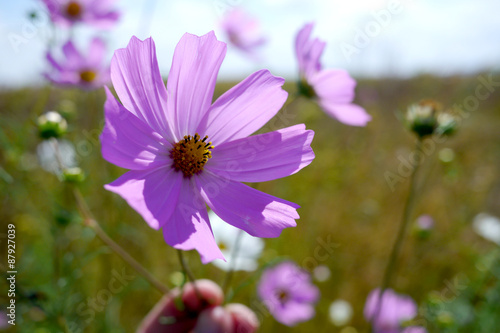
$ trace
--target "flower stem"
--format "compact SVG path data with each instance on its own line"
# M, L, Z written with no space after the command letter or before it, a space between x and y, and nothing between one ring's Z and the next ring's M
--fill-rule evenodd
M391 251L388 263L385 270L378 300L375 314L372 320L375 320L378 316L381 310L383 295L390 285L392 277L396 270L397 259L398 259L403 242L405 237L411 214L415 202L416 194L416 175L421 163L417 163L413 169L410 178L409 193L405 203L402 217L397 236ZM420 138L417 141L415 150L417 155L422 153L422 142Z
M202 300L202 296L196 285L196 278L195 278L186 261L182 250L177 250L178 257L184 274L187 279L190 280L193 285L195 293L200 300Z
M77 205L84 219L84 225L91 227L101 240L107 245L125 261L129 264L149 282L163 294L169 293L168 287L163 284L158 280L137 261L132 256L109 237L99 224L92 214L81 193L78 188L74 187L73 190ZM54 147L56 158L62 173L65 168L60 152L58 141L52 137L51 142Z
M239 230L235 240L234 246L230 256L230 266L225 278L222 289L225 295L229 287L234 274L234 268L236 259L238 254L240 242L243 234L243 230Z
M75 188L74 193L79 209L84 219L84 223L95 231L99 238L117 254L140 274L152 285L162 293L165 294L169 292L169 289L159 281L148 271L127 252L107 235L105 231L101 227L98 222L94 219L90 211L79 190Z

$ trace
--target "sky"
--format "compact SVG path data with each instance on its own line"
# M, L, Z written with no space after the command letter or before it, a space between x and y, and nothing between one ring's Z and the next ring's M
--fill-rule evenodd
M430 73L443 76L496 70L500 69L500 0L363 0L349 1L326 0L115 0L116 8L123 12L120 23L111 30L103 31L86 27L78 27L71 33L77 45L84 51L93 35L102 36L108 43L108 61L116 48L124 48L133 34L142 39L152 36L155 41L160 70L163 76L167 77L175 45L185 32L202 35L213 29L220 40L227 40L219 25L225 11L238 6L260 21L262 31L268 41L261 49L257 61L230 47L219 75L220 79L234 80L243 78L257 70L267 68L275 75L291 79L297 77L297 67L293 46L296 33L305 23L315 22L314 36L328 42L322 60L324 68L346 68L354 77L408 77L424 73ZM49 68L44 56L52 29L44 8L39 0L0 1L0 87L16 87L43 83L42 73ZM61 46L69 37L71 32L59 28L56 39ZM28 14L34 10L39 14L37 21L31 22Z

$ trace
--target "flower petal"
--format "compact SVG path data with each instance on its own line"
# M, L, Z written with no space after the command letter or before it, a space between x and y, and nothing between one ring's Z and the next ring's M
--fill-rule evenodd
M106 50L106 46L105 42L101 39L96 37L92 40L90 45L89 48L87 64L93 68L101 68L103 65L103 61L105 56Z
M299 71L303 73L305 72L306 61L305 58L305 50L314 26L314 23L308 23L299 31L296 37L295 44L295 49L299 67Z
M118 194L134 209L141 215L151 228L158 229L165 225L171 218L176 209L183 178L169 166L149 170L139 171L134 170L126 173L112 183L105 185L105 189Z
M371 116L361 107L357 105L353 104L336 104L327 102L323 100L319 102L321 106L326 112L339 121L345 124L353 126L366 126L369 121L371 120Z
M228 141L246 137L262 127L266 123L280 110L287 98L288 94L281 88L285 79L273 76L268 70L261 70L254 73L219 97L214 103L198 128L198 133L209 136L209 140L216 145Z
M63 67L69 68L75 70L79 69L85 62L85 60L80 53L76 48L72 41L68 41L68 42L64 44L62 48L64 56L65 56L65 66Z
M124 107L135 115L168 140L174 142L169 125L170 121L166 115L167 103L167 92L159 71L154 42L151 37L143 41L133 36L126 48L116 50L111 61L111 79L115 89Z
M184 250L190 250L194 249L198 251L201 257L201 261L205 264L216 259L225 259L216 242L211 229L205 204L201 202L196 202L195 190L190 180L180 177L182 180L182 185L178 201L175 205L175 210L169 222L163 226L163 232L165 240L167 243L177 249Z
M106 123L100 138L102 147L102 155L108 161L123 168L135 170L141 170L156 167L163 165L170 165L171 161L168 152L171 146L166 140L133 114L124 108L114 97L107 87L105 87L107 98L104 108Z
M216 80L220 66L226 54L226 44L217 40L213 31L201 37L186 33L180 40L175 49L173 60L167 83L168 99L168 111L175 124L175 133L178 139L182 138L185 135L193 135L197 128L201 120L210 107L212 101Z
M271 180L288 176L297 172L304 167L310 164L314 157L314 153L310 145L314 135L313 131L305 129L305 125L301 124L272 132L253 136L225 143L214 148L212 152L213 158L205 165L206 170L228 179L245 182L259 182Z
M354 90L357 82L344 70L332 69L322 70L310 78L309 82L313 87L315 92L319 99L324 100L330 103L339 104L349 103L353 101L355 95Z
M270 310L275 319L285 325L289 326L293 326L301 322L307 321L314 317L315 313L315 309L310 303L304 303L289 301L284 306L278 305L275 308Z
M299 206L293 203L287 201L256 190L244 184L225 179L210 173L205 170L195 178L196 185L198 186L201 196L213 211L226 222L236 227L245 231L252 236L269 238L274 237L278 237L283 229L296 226L295 219L300 218L296 211Z

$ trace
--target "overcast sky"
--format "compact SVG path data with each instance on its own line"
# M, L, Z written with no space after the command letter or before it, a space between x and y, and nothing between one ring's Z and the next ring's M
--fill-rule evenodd
M296 77L296 64L293 48L295 34L305 22L316 21L314 34L328 43L322 59L325 67L345 68L356 76L409 76L425 72L446 75L457 73L471 73L482 70L496 70L500 68L500 0L403 0L399 1L387 0L145 0L116 0L116 5L123 13L120 23L111 31L101 31L81 27L74 30L77 44L83 49L94 34L104 37L109 43L109 60L114 50L125 46L132 35L142 38L152 36L156 43L160 69L163 75L167 76L175 45L185 32L201 35L213 29L220 40L225 38L219 27L222 10L238 5L261 21L262 29L269 41L261 50L261 61L255 62L230 47L219 78L239 79L258 69L267 68L275 75L291 78ZM0 1L0 86L17 86L42 82L41 74L46 66L44 53L50 26L37 0ZM37 8L42 15L35 25L31 24L27 14ZM61 31L58 37L62 41L68 37L67 31ZM14 45L11 40L16 37L22 37L21 43Z

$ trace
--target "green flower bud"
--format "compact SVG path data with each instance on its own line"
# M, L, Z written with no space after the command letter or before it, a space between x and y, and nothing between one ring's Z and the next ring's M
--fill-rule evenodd
M452 114L448 113L442 113L440 114L439 114L437 119L438 123L437 133L447 136L451 135L456 132L457 127L457 123L455 118Z
M74 167L70 168L67 168L63 170L63 172L62 177L64 181L71 183L82 183L85 178L85 176L82 169L78 167Z
M424 100L417 104L411 105L408 109L406 117L406 120L409 128L421 138L426 137L424 136L432 135L438 126L437 113L440 108L439 104L437 102L430 100Z
M67 132L67 123L65 119L58 113L54 111L49 111L39 117L37 121L40 135L43 139L56 138L60 137Z

